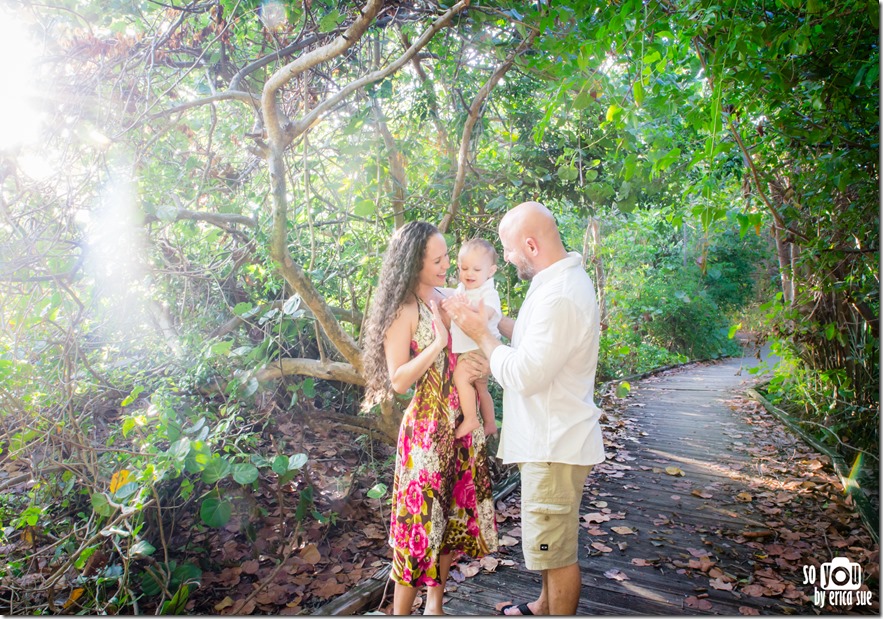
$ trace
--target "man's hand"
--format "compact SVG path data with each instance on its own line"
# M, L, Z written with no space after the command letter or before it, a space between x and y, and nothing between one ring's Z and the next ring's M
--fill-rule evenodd
M478 308L473 307L465 295L458 294L447 298L442 301L443 307L451 318L463 331L468 336L475 341L478 342L484 333L490 334L485 316L484 302L480 299Z
M465 295L459 294L443 300L443 307L452 319L462 330L465 334L478 344L485 356L489 359L495 348L501 345L500 341L492 335L487 325L486 313L483 300L479 300L477 308L471 306Z
M486 382L490 372L490 368L487 359L476 351L471 351L460 356L458 360L458 365L461 364L465 365L469 371L469 382Z

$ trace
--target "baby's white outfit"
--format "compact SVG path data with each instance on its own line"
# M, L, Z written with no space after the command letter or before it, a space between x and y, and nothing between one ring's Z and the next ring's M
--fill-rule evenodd
M491 311L491 316L488 321L488 326L491 332L495 337L500 338L500 333L498 329L498 325L502 317L500 297L495 289L493 277L489 279L477 289L466 290L462 283L458 284L456 292L465 294L470 303L477 305L479 299L483 300L485 307ZM480 349L478 345L470 338L452 320L451 324L452 352L458 354Z

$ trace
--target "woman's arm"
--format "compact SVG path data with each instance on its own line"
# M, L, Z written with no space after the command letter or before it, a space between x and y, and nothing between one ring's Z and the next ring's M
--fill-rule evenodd
M387 331L384 342L388 369L392 386L397 393L404 394L426 372L447 344L448 334L436 304L432 301L431 306L434 317L433 324L436 336L432 343L416 356L411 359L410 344L416 330L418 318L418 309L416 304L409 304L404 307Z

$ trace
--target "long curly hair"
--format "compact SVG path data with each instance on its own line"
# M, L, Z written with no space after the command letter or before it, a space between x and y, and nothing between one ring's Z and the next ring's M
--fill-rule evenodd
M393 394L386 359L384 341L387 331L399 313L409 294L415 293L419 274L423 266L425 250L429 239L440 232L435 226L427 222L415 221L404 225L393 234L383 258L378 287L368 313L363 333L363 371L367 386L362 408L368 409Z

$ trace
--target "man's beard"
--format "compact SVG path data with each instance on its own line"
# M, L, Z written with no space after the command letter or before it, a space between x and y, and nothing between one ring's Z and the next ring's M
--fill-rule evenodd
M516 264L516 270L518 278L525 281L531 281L536 274L535 270L532 265L526 264Z

